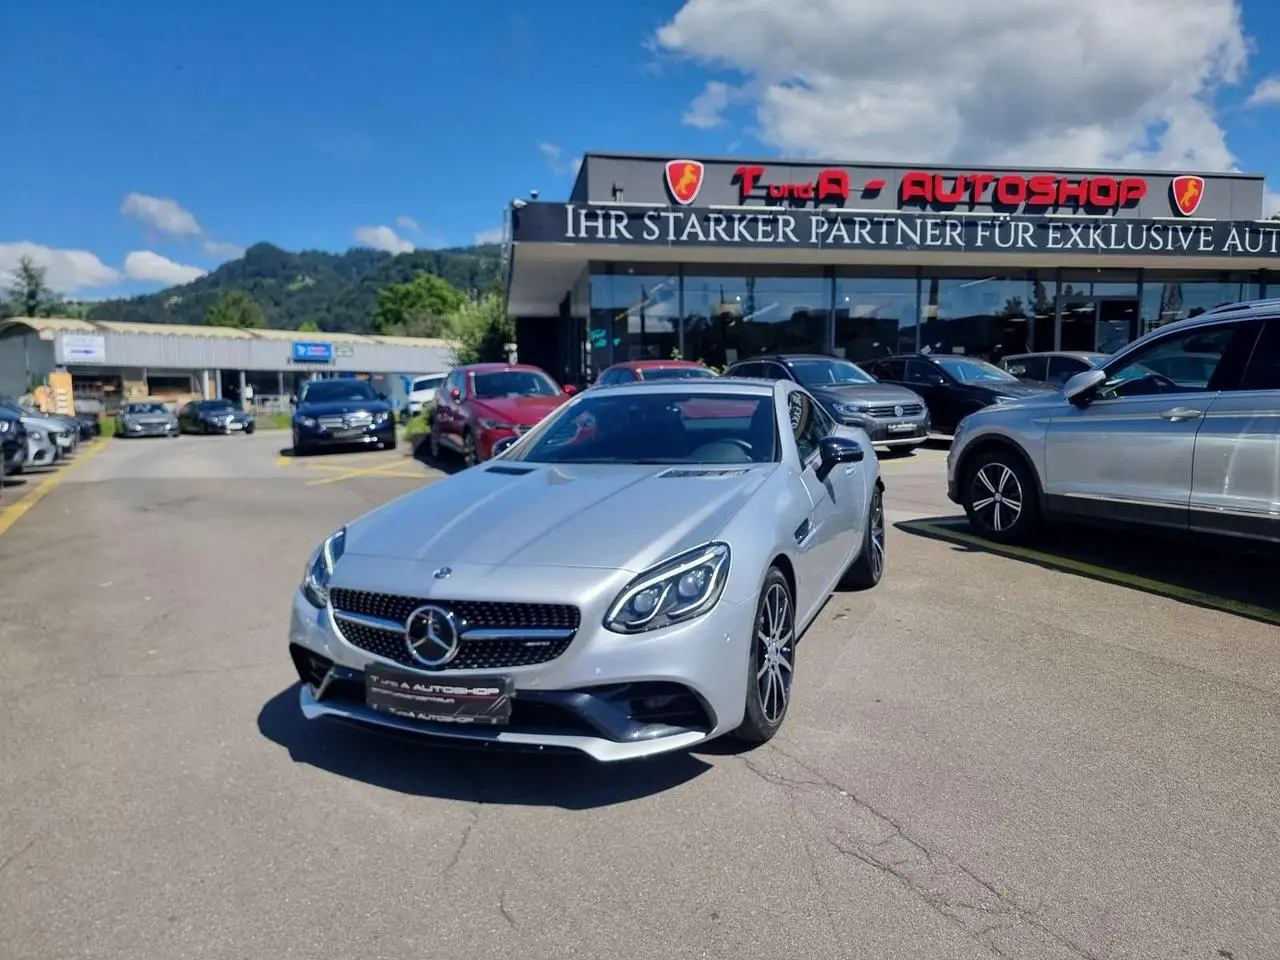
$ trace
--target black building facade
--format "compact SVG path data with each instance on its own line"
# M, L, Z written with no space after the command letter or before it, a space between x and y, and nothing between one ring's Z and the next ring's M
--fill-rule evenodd
M993 359L1017 352L1055 349L1112 351L1154 327L1235 300L1277 294L1280 276L1267 280L1280 261L1280 221L1262 220L1263 176L1124 171L969 168L726 160L587 154L568 202L517 201L511 206L506 295L522 362L538 363L566 382L585 384L611 362L678 355L718 366L768 351L830 352L855 361L907 351L961 353Z

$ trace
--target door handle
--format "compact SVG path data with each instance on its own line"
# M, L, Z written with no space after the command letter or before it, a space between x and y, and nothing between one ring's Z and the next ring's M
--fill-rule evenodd
M1185 407L1175 407L1168 410L1163 411L1159 414L1164 419L1176 422L1196 418L1202 416L1202 411Z

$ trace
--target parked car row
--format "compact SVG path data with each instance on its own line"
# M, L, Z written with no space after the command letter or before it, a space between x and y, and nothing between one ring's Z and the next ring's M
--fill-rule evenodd
M0 396L0 447L3 451L3 475L19 474L29 469L52 466L73 454L81 442L91 439L100 432L96 418L80 415L45 414L14 397Z
M183 404L176 412L165 402L154 399L136 399L122 404L116 415L115 436L119 438L176 437L182 434L252 434L256 426L256 418L252 412L242 410L229 399L195 399Z

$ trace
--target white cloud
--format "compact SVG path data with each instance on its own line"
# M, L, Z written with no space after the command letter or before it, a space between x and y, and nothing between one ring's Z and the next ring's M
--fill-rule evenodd
M160 283L171 286L189 283L205 275L207 271L201 268L181 264L152 251L134 251L127 254L124 265L125 272L129 279L143 281Z
M122 214L140 219L159 232L171 237L203 236L204 231L192 213L170 198L161 198L133 192L127 195L121 207Z
M497 244L502 242L504 238L504 230L502 226L497 226L492 228L480 231L475 234L474 241L476 245Z
M1280 76L1273 75L1265 78L1259 82L1247 101L1247 106L1264 106L1280 104Z
M1263 218L1268 218L1275 214L1280 214L1280 192L1268 189L1264 191L1262 212Z
M402 215L396 218L396 225L403 229L413 231L418 231L420 227L419 223L413 218L406 215Z
M1027 0L1012 4L1005 0L801 0L689 0L653 37L655 50L746 78L709 96L739 98L753 106L759 140L787 154L872 159L1039 164L1052 166L1103 165L1230 169L1235 163L1217 119L1212 97L1223 84L1238 82L1249 53L1237 0ZM689 111L694 119L709 120L706 89Z
M84 250L58 249L27 241L0 243L0 282L7 286L13 280L13 273L22 257L30 257L35 264L46 269L46 283L54 290L63 294L73 294L85 289L110 287L119 283L123 277L120 272L102 262L96 255Z
M582 164L582 159L578 157L566 162L564 158L564 152L562 146L549 142L543 141L536 146L550 169L557 174L564 174L568 173L576 176Z
M723 113L738 96L738 91L727 83L711 80L706 83L702 92L691 103L682 120L687 125L702 129L710 129L724 125Z
M206 239L203 244L203 250L206 255L223 259L234 259L243 256L245 248L239 245Z
M411 252L414 248L414 244L402 238L390 226L359 226L354 232L354 239L359 243L376 249L395 254Z

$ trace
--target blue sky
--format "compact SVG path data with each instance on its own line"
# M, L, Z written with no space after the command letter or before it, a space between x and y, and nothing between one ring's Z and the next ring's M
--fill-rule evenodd
M45 251L63 285L91 298L156 289L181 266L207 271L250 242L266 240L287 248L347 249L363 226L367 241L428 246L465 244L499 224L505 201L536 186L547 199L566 195L581 151L594 148L679 155L816 154L852 159L985 160L950 120L970 116L937 76L903 77L904 90L926 91L876 103L867 77L818 48L825 37L844 29L849 63L869 56L867 29L878 30L891 50L896 34L875 19L900 17L899 4L867 0L853 21L832 13L828 26L774 22L782 13L824 3L709 0L469 0L463 3L362 0L184 3L145 0L105 6L77 0L51 0L44 4L10 4L0 16L6 145L0 156L0 249ZM1131 41L1082 44L1081 63L1061 69L1062 83L1077 83L1113 68L1121 86L1140 76L1133 117L1104 117L1083 134L1072 108L1045 94L1046 111L1064 113L1040 131L992 131L991 156L1070 161L1191 150L1189 168L1233 166L1280 177L1276 135L1280 90L1257 87L1280 67L1280 4L1249 0L1239 18L1231 0L1167 1L1183 15L1216 19L1176 29L1220 38L1196 40L1158 64ZM1186 91L1186 99L1206 104L1216 133L1202 136L1203 117L1171 103L1160 84L1176 84L1203 63L1210 78ZM1072 19L1085 6L1106 17L1138 0L1052 0ZM939 137L903 120L927 98ZM974 7L976 20L990 0L951 0L950 7ZM1181 133L1156 144L1166 114ZM917 43L958 26L924 26ZM1007 24L988 43L1019 42ZM785 80L800 73L811 83L799 92ZM1134 127L1151 138L1146 147L1131 143ZM954 34L932 38L955 50Z

